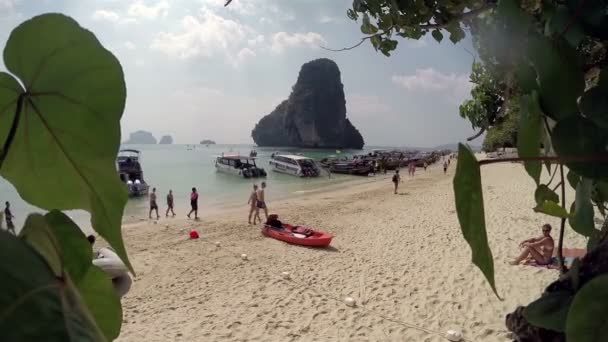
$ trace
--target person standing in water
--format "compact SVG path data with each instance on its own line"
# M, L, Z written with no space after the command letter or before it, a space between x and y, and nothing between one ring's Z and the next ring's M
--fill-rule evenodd
M265 193L266 183L262 182L260 187L257 191L257 196L256 215L259 219L259 210L262 209L264 210L266 220L268 220L268 210L265 201Z
M250 207L248 218L248 223L252 225L251 219L253 214L253 223L255 226L256 222L256 218L259 218L259 213L256 213L257 201L257 192L258 186L259 185L255 184L253 186L253 190L249 197L248 203ZM260 221L261 223L261 218Z
M169 192L166 198L167 204L166 216L167 218L170 210L174 218L176 214L174 212L174 198L172 192L172 190L169 190Z
M16 235L15 228L12 220L14 217L10 209L10 204L7 200L5 203L4 215L7 226L7 231L13 234L14 235Z
M150 202L149 219L150 219L153 217L151 216L153 209L156 213L157 219L161 218L160 217L158 213L158 209L156 192L156 188L153 188L152 192L150 195L150 199L149 197Z
M197 191L195 187L193 187L192 190L190 197L191 206L191 210L186 217L190 218L190 216L194 211L195 218L193 219L198 220L198 196L199 198Z
M396 170L396 171L392 178L392 182L394 183L394 194L397 194L398 186L398 185L401 180L399 173L399 170Z

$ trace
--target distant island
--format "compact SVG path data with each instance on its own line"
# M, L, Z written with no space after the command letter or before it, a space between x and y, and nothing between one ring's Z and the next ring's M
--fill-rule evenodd
M216 144L216 142L212 140L203 140L199 143L202 145L212 145Z
M169 135L165 135L163 136L162 136L159 142L159 144L173 144L173 138Z
M151 133L143 130L139 130L135 132L129 134L129 139L123 142L123 144L157 144L157 140Z
M297 81L289 98L278 105L273 112L263 117L256 125L252 132L253 141L259 146L280 146L314 148L362 149L364 145L364 140L360 133L346 117L346 102L339 68L335 62L326 58L322 58L305 63L301 68Z

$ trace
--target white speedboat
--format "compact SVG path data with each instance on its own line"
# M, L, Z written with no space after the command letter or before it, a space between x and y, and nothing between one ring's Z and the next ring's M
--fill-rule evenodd
M320 169L313 159L297 155L291 155L273 154L269 163L273 171L300 177L316 177L320 175Z
M235 155L223 155L217 157L215 163L216 170L222 172L239 176L246 178L266 177L266 173L264 169L256 166L255 157Z
M117 159L117 167L120 179L126 184L128 191L130 197L139 197L148 195L149 187L143 177L143 170L140 163L141 161L141 152L133 149L123 149L125 150L120 150Z

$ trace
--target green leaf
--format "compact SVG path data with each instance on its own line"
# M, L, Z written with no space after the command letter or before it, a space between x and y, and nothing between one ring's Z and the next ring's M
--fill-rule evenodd
M532 66L522 61L515 65L515 75L518 84L524 93L530 93L533 91L538 90L537 76L536 71Z
M373 46L376 50L378 50L382 42L382 39L378 36L372 36L370 39Z
M604 179L608 177L608 163L605 161L608 156L606 149L608 142L608 132L599 128L597 125L590 120L581 116L573 116L559 121L553 129L552 136L552 142L555 150L560 157L571 158L578 158L582 157L591 158L597 158L597 161L589 160L565 162L569 169L584 177L595 179Z
M584 236L589 237L593 235L596 231L594 225L594 212L591 200L592 181L584 177L578 184L576 188L575 201L573 204L573 210L569 218L569 224L576 232Z
M434 29L432 32L432 36L438 43L442 43L441 42L443 38L443 35L439 29Z
M12 261L0 263L0 279L2 279L2 291L0 291L0 329L3 341L28 341L72 342L106 341L101 332L94 323L90 315L68 277L64 278L58 278L42 257L26 243L6 232L0 230L0 259Z
M458 163L457 162L456 173L453 182L456 204L456 210L462 232L465 239L471 248L472 252L472 262L481 270L497 297L499 297L495 286L493 257L488 242L484 214L484 208L481 181L480 167L472 151L463 144L459 144Z
M538 205L534 208L534 211L537 212L543 213L552 216L562 218L568 218L569 216L568 212L558 204L555 202L545 200L544 202Z
M542 297L531 303L526 307L523 313L524 316L529 323L535 326L559 332L563 332L565 329L568 313L573 297L570 293L563 291L555 291L542 296Z
M573 13L569 12L566 6L561 5L556 7L555 13L551 17L548 23L548 30L550 35L558 37L563 36L573 48L577 48L585 36L585 34L581 26L577 20L572 20Z
M521 107L517 142L518 148L518 155L525 158L532 157L538 157L540 154L540 146L542 137L541 132L542 125L541 118L542 113L539 107L537 94L534 92L529 96L522 96L520 108ZM534 180L539 185L542 166L540 161L527 161L523 163L527 172Z
M585 87L584 76L577 59L576 51L572 47L552 41L545 37L539 36L532 36L529 40L529 56L538 74L540 102L544 113L553 118L559 120L578 113L578 107L577 102L578 98L582 93Z
M66 269L74 283L78 285L81 280L92 266L91 262L93 258L92 247L90 243L79 227L66 215L59 211L53 210L45 215L45 220L54 237L58 244L62 254L62 260L64 268Z
M595 122L596 124L604 129L608 129L608 91L607 87L597 86L586 91L582 96L580 100L580 108L587 118L588 118Z
M63 276L63 266L60 254L58 252L59 246L53 234L48 227L45 218L40 214L30 214L27 218L19 234L20 238L25 241L39 253L44 258L56 277L60 277ZM92 259L88 259L90 265Z
M465 33L460 26L460 24L458 21L455 21L447 27L446 26L446 30L450 33L450 37L449 38L451 42L455 44L457 43L465 37Z
M567 180L571 187L575 189L576 189L578 184L580 181L580 176L578 175L574 172L570 170L569 170L567 174Z
M591 280L578 291L570 307L566 327L566 337L567 341L585 342L599 342L608 341L608 303L608 275L600 275Z
M535 200L538 206L539 205L541 204L545 201L549 201L557 203L559 202L559 196L545 184L540 184L535 191Z
M0 174L14 185L24 200L42 209L82 209L90 212L92 226L115 250L132 271L121 236L121 219L127 199L126 189L116 175L115 160L120 145L120 120L125 105L126 91L122 69L117 59L101 45L92 33L82 28L72 19L60 14L45 14L26 21L12 31L4 51L4 63L10 72L18 78L25 89L14 92L15 80L4 74L0 75L0 88L10 88L0 92L0 107L7 108L0 117L0 143L11 139L5 127L15 127L14 135L0 169ZM19 97L24 105L19 116L11 115Z
M383 31L387 31L391 29L393 25L393 22L391 14L385 14L381 16L378 25L379 23L379 28L383 30Z
M369 14L365 13L362 20L361 31L362 33L370 35L378 32L378 28L372 24L371 25Z
M102 270L95 266L91 266L86 274L78 285L83 300L89 309L99 328L104 334L107 340L111 341L118 337L122 323L122 310L120 300L114 288L111 280Z

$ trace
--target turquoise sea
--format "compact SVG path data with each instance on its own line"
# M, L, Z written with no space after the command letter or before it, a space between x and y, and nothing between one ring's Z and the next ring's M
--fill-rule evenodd
M149 185L157 188L159 208L159 213L163 214L165 209L165 197L170 188L174 191L176 214L185 215L189 209L189 195L191 187L196 187L200 193L199 212L202 217L215 209L246 204L253 184L265 179L248 179L217 172L214 166L214 159L223 152L239 153L247 156L253 148L258 152L257 164L267 170L267 200L271 202L295 194L299 194L351 179L353 176L332 174L330 178L325 174L317 178L299 178L270 171L268 167L269 156L274 152L299 153L317 160L336 154L335 150L284 148L260 148L250 145L127 145L121 148L139 149L142 153L141 162L144 172L144 178ZM16 217L15 224L19 230L29 212L42 212L42 210L31 206L22 200L12 185L0 177L0 199L3 210L5 201L10 201L13 213ZM148 203L146 198L130 199L125 210L125 218L136 218L147 217ZM83 228L90 226L88 213L81 211L71 211L67 213ZM341 151L340 156L366 153L375 147L369 147L362 151Z

